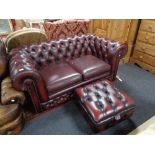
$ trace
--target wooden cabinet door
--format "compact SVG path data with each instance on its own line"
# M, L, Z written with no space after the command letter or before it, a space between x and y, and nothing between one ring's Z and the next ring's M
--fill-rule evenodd
M107 30L108 24L108 20L104 19L94 19L96 20L91 20L91 29L90 27L91 31L90 32L100 36L103 37L107 37Z
M124 59L123 57L123 62L125 63L129 62L130 55L132 54L132 49L133 51L134 44L138 29L140 20L136 19L137 20L131 19L133 20L129 19L93 19L92 21L91 19L90 30L91 30L90 33L93 33L102 37L117 41L124 42L126 42L128 45L128 52Z
M96 30L96 29L100 28L98 29L106 30L107 28L108 20L104 19L95 19L97 20L93 20L93 32L97 31Z
M91 32L100 36L108 38L114 40L122 41L124 41L122 42L127 41L128 34L131 22L131 20L121 19L95 19L91 21Z
M107 38L114 40L123 42L127 41L129 31L131 20L122 19L118 20L120 19L117 20L113 19L115 20L110 20L108 27L107 34Z

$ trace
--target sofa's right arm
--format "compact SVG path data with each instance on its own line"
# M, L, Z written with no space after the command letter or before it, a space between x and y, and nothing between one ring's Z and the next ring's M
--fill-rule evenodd
M14 87L18 90L23 91L27 91L31 97L32 100L36 110L36 112L40 112L41 110L40 102L43 102L47 100L48 98L47 92L44 81L38 72L35 67L35 63L29 55L24 51L17 51L19 50L11 52L13 53L10 59L10 75L13 83L13 87Z
M115 80L116 78L116 76L120 60L121 59L126 55L128 48L127 44L124 43L114 42L109 41L108 43L107 50L107 57L108 61L111 66L112 78L110 79Z

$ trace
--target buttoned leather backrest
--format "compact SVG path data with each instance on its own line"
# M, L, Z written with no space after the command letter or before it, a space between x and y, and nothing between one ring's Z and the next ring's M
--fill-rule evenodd
M87 34L89 35L74 36L76 37L63 39L57 41L45 42L44 42L40 44L34 44L30 46L26 46L22 48L18 49L13 49L15 50L11 52L17 51L21 54L19 55L24 57L26 56L31 57L37 66L37 67L41 67L50 63L60 63L66 61L73 60L71 59L77 58L84 55L92 55L102 59L108 63L108 59L107 59L109 51L110 50L112 54L113 49L117 48L119 44L118 42L112 42L98 36Z

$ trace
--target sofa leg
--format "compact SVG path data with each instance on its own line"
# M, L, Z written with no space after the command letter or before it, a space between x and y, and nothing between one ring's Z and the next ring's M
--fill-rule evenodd
M117 78L120 82L124 82L123 81L119 75L116 75L116 80Z

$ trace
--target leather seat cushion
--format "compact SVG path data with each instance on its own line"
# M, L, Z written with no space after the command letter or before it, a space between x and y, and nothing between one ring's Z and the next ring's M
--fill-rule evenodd
M62 63L58 64L51 64L43 68L39 71L44 80L46 84L49 95L54 92L57 92L59 90L63 90L61 89L66 88L70 86L78 83L82 81L82 75L75 70L69 65L66 63Z
M102 74L106 72L110 72L111 66L103 61L91 55L85 55L87 56L83 56L79 58L73 60L69 62L70 65L81 74L82 74L84 80L87 80L95 76L101 75Z

